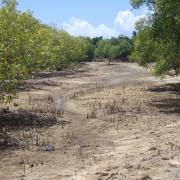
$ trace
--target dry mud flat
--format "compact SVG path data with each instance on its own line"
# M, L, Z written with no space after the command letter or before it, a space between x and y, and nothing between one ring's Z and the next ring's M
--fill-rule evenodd
M28 82L33 90L26 92L20 92L18 102L19 106L12 110L10 118L16 117L16 119L20 118L19 124L25 124L21 128L15 124L10 123L4 128L1 136L6 136L14 140L11 142L17 142L17 147L13 148L9 145L7 149L3 149L1 153L0 174L0 179L29 179L37 180L41 179L64 180L109 180L113 179L122 180L176 180L180 179L180 117L180 85L171 79L174 83L170 85L168 80L163 81L151 77L146 71L135 64L121 63L116 63L109 66L103 63L90 63L84 65L76 71L70 71L62 73L44 73L32 82ZM18 117L18 112L22 116Z

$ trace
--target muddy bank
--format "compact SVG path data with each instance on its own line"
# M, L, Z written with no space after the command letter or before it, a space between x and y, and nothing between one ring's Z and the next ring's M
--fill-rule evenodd
M27 85L32 88L26 92L26 87L19 92L19 98L16 103L20 105L13 110L24 109L34 113L40 117L44 116L56 119L46 127L43 123L41 126L27 125L19 129L7 129L6 135L20 142L19 148L11 149L1 154L0 173L0 179L30 179L37 180L41 179L84 180L133 179L158 179L167 180L180 178L179 163L179 151L180 143L178 138L180 133L179 128L179 89L177 84L171 85L167 85L167 80L162 80L154 78L144 69L133 63L115 63L111 65L107 65L104 63L87 63L77 70L69 73L44 73L36 77L33 81L27 82ZM46 119L48 123L53 121Z

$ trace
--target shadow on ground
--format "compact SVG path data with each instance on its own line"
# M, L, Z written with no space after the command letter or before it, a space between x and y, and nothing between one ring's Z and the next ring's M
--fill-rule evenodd
M52 80L51 78L66 78L70 79L84 77L90 77L97 76L93 74L89 74L90 70L86 69L87 70L81 69L79 70L66 70L62 71L48 72L39 72L35 74L34 75L33 79L31 79L24 81L20 82L17 84L16 85L16 90L19 92L28 91L33 89L34 90L43 90L44 85L45 86L55 87L59 86L58 87L62 85L62 82L58 82L58 79L56 80Z
M74 74L78 72L74 70L64 70L66 71L61 71L47 72L41 72L34 74L34 78L36 79L47 78L58 77L62 77L66 78L66 77L74 75Z
M172 83L174 84L169 84L158 86L153 87L147 90L151 92L162 93L167 93L167 96L165 95L161 97L162 96L158 96L161 98L157 99L156 99L149 103L150 106L158 108L160 111L161 112L168 114L175 113L180 115L180 83Z
M13 130L26 129L27 130L31 128L35 128L48 127L53 125L57 123L57 119L54 117L41 114L37 114L28 110L19 109L18 111L13 112L5 109L1 109L0 118L0 152L1 152L8 149L17 148L19 147L19 141L14 138L10 136L8 132L15 131Z
M58 71L46 72L38 72L34 74L34 78L36 79L49 78L57 77L70 78L73 76L77 75L78 73L82 73L89 72L89 71L86 67L84 70L84 67L88 64L84 63L80 63L77 67L78 68L70 69L62 70Z
M20 92L32 90L32 89L35 90L42 90L44 86L48 86L55 87L59 85L61 85L53 81L49 80L36 80L38 81L31 80L27 80L29 81L20 82L17 84L16 85L16 91Z
M1 153L6 150L10 149L14 149L19 147L19 142L14 138L6 134L8 133L5 132L1 132L0 135L0 153Z
M7 129L17 128L32 127L42 127L46 126L46 127L54 125L56 122L57 124L57 119L53 116L48 115L40 114L35 113L29 110L20 109L16 112L17 111L13 112L9 111L3 112L3 110L1 110L0 117L0 129L6 128Z
M174 83L172 84L167 84L159 86L156 86L149 89L149 91L154 92L168 92L172 94L180 94L180 83Z

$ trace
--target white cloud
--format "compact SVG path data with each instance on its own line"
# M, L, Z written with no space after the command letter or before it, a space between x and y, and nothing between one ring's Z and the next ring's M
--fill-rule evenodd
M129 31L127 32L131 31L132 32L134 28L136 21L143 17L145 17L145 15L137 16L136 16L131 12L133 11L127 10L126 11L122 11L118 12L118 14L114 21L114 23L117 29L119 29L123 31L123 32L125 31Z
M114 20L114 25L113 27L109 27L103 24L100 24L100 25L96 27L89 23L89 22L78 18L72 17L70 22L68 23L63 23L61 27L72 35L77 36L86 36L93 37L102 36L106 38L113 37L111 36L126 35L131 35L131 34L134 29L135 22L139 19L146 16L145 15L145 14L140 16L136 16L129 10L125 10L127 11L119 11L115 19Z
M72 17L70 23L64 23L62 24L63 28L64 29L72 35L77 36L85 36L94 37L101 36L106 37L117 36L117 31L103 24L101 24L97 27L95 27L88 22L84 20L79 19L74 17Z

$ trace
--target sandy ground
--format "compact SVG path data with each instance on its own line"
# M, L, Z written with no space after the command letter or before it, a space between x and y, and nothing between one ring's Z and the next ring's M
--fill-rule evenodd
M17 140L21 145L17 148L9 148L1 152L0 173L0 179L14 180L18 179L31 180L47 180L110 180L114 179L121 180L176 180L180 179L180 123L179 119L180 111L179 107L180 90L179 86L173 78L163 80L152 77L146 70L133 63L113 63L111 66L104 63L88 63L81 66L78 70L53 73L41 73L32 81L30 81L25 85L31 88L30 92L23 88L19 93L18 108L31 109L44 109L49 112L51 108L60 113L57 117L57 122L53 123L48 126L37 127L28 125L20 129L12 130L7 128L7 134ZM45 148L45 145L53 146L51 150ZM169 85L170 81L175 84ZM38 110L37 114L42 114Z

